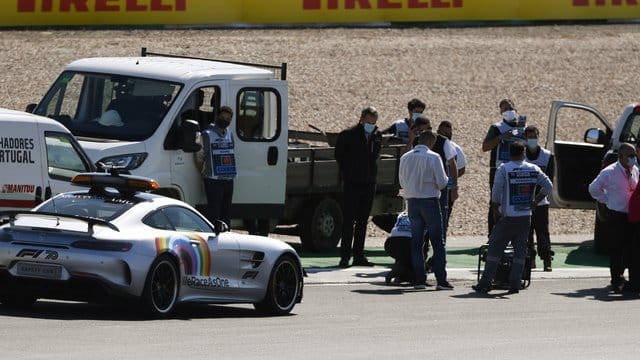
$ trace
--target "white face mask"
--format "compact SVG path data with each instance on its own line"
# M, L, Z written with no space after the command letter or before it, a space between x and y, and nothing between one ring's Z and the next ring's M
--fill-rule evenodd
M529 149L534 149L538 147L538 139L527 139L527 147L531 148Z
M633 157L628 157L627 160L627 164L629 168L633 168L632 167L637 165L637 159L634 155Z
M517 118L517 114L515 110L509 110L502 113L503 119L508 122L515 122L515 121Z
M416 121L414 120L423 114L416 112L415 112L411 114L411 120L414 121Z

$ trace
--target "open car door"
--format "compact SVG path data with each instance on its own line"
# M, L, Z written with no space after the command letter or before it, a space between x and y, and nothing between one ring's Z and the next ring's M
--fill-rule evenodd
M602 167L604 156L611 146L612 127L603 115L597 109L583 104L560 101L553 101L549 118L546 147L555 155L555 169L553 182L554 186L550 199L552 207L584 209L594 209L596 204L588 191L588 186L598 174ZM600 136L593 137L593 133Z

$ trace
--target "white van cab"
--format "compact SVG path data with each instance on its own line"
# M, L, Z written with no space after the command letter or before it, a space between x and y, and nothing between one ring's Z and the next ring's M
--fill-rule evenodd
M251 66L241 63L163 56L158 56L143 49L142 57L110 57L81 59L68 64L33 112L57 120L71 131L94 162L110 166L125 167L131 174L145 176L158 181L161 186L157 193L182 200L203 210L206 200L201 176L194 163L195 133L212 122L220 106L230 106L234 112L232 131L236 140L235 155L238 165L238 176L235 181L232 212L232 218L277 218L284 210L287 155L287 85L284 66ZM198 124L190 131L185 131L186 120L196 120ZM282 79L274 78L273 67L282 71Z
M51 119L23 112L0 108L0 170L0 210L10 210L29 209L56 194L72 190L71 178L78 173L95 170L94 166L70 132L58 122Z

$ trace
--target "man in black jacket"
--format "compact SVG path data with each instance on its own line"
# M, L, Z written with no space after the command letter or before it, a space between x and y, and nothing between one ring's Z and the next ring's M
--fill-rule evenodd
M377 110L371 106L362 110L359 123L352 127L341 132L338 137L335 148L335 157L339 165L342 176L344 193L343 200L343 222L341 246L341 256L340 267L348 267L350 258L353 253L353 266L374 266L364 255L364 244L368 219L372 206L376 187L377 161L381 147L381 135L376 126L378 115Z

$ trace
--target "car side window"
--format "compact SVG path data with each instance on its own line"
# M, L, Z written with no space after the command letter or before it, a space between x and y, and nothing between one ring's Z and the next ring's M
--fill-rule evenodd
M171 222L167 217L162 211L156 211L143 219L143 223L151 227L164 230L175 230Z
M210 225L199 215L187 208L176 206L170 206L161 210L171 223L176 231L185 231L208 232L214 232Z

